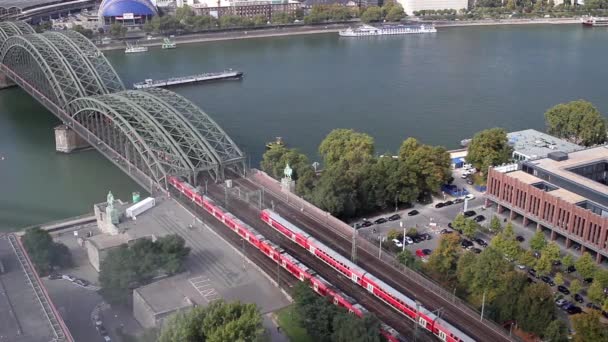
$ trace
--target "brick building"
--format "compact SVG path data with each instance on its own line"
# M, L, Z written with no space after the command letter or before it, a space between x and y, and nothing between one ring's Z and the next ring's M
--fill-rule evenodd
M522 162L516 169L503 167L489 169L486 196L486 205L496 204L499 212L508 211L511 219L522 217L524 226L535 225L537 230L549 230L551 240L564 240L566 247L580 246L581 252L589 251L600 263L604 257L608 257L608 145L570 153L558 152L550 153L547 158Z

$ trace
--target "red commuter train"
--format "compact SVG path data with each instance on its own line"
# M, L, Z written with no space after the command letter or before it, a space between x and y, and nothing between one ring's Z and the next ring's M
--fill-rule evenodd
M359 317L363 317L368 311L353 299L337 289L330 283L317 274L314 270L310 269L277 245L267 239L252 227L246 224L217 204L211 199L206 196L200 194L193 186L174 177L168 177L170 184L198 206L200 206L232 230L286 270L292 275L301 281L308 281L312 289L319 294L331 299L335 305L343 307ZM399 334L393 329L383 323L381 330L381 334L390 342L397 342L401 341Z
M262 210L261 219L266 223L299 245L349 279L412 320L417 321L420 326L429 331L443 341L450 342L471 342L475 340L444 320L439 320L436 315L392 287L314 238L276 213L270 210Z

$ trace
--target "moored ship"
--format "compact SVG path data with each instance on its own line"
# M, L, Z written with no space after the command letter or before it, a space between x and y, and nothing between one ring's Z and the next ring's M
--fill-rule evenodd
M161 87L166 87L184 84L203 82L209 81L233 79L241 79L243 76L243 72L229 69L222 72L214 73L207 73L182 77L175 77L163 80L158 80L146 79L145 81L136 83L132 86L136 89L143 89Z
M163 48L161 49L175 49L176 47L176 43L167 38L164 38L163 43L161 47Z
M345 37L361 37L370 36L393 35L409 34L432 33L436 33L437 31L435 27L431 25L384 25L380 27L376 27L369 25L363 25L354 29L349 27L348 29L339 31L339 35Z
M128 43L125 44L127 44L127 48L125 50L125 54L139 53L148 51L148 47L144 46L138 46L136 42L135 46Z
M599 27L604 26L608 26L608 18L596 17L592 17L586 16L588 17L583 17L581 18L581 22L584 26Z

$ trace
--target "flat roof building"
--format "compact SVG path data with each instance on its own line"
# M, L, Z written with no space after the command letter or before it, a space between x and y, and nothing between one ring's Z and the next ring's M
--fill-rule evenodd
M602 146L569 153L551 153L546 158L525 161L515 168L495 168L489 170L486 197L486 205L493 203L497 204L499 213L509 209L511 219L522 216L524 227L535 222L537 230L549 230L552 240L563 237L567 248L575 243L581 246L581 251L589 251L595 255L598 262L602 262L602 257L608 257L608 146Z
M560 151L566 153L582 150L584 147L533 129L528 129L509 133L507 135L509 143L514 149L512 156L514 160L519 161L543 158L547 157L549 153Z

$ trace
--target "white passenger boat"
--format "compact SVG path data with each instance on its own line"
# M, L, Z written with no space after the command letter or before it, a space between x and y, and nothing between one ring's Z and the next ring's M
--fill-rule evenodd
M432 33L436 33L437 31L435 27L431 25L384 25L380 27L376 27L369 25L362 25L362 26L354 29L349 27L348 29L339 31L339 35L345 37L361 37L370 36L393 35L409 34Z
M599 27L604 26L608 26L608 18L597 17L593 17L585 16L587 17L583 17L580 19L583 25L586 26Z
M139 53L148 51L148 47L144 46L138 46L136 42L135 46L128 43L125 44L127 44L127 48L125 50L125 54Z

